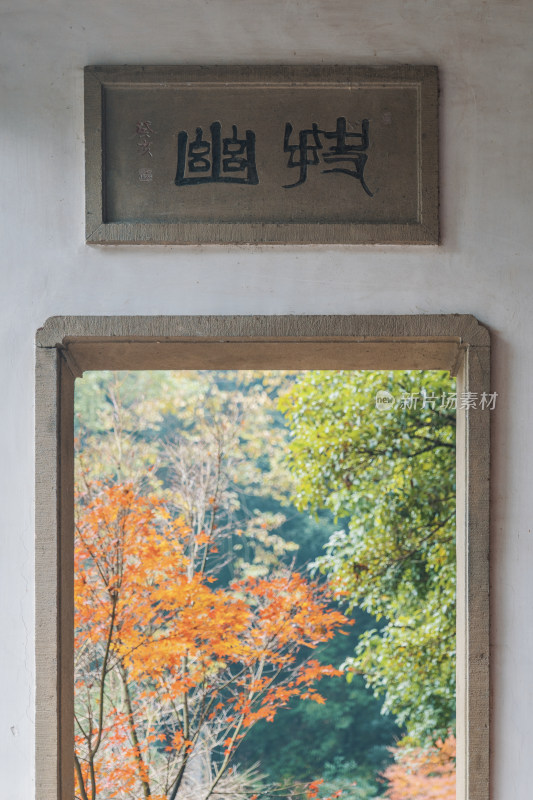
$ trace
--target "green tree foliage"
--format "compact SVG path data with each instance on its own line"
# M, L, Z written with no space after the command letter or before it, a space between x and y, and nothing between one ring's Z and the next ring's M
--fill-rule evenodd
M384 696L384 711L393 713L414 743L445 734L455 725L455 411L453 404L454 382L445 372L337 372L319 371L301 376L279 403L292 431L288 459L297 486L293 499L299 509L328 509L345 524L329 538L325 553L316 560L315 567L328 574L349 608L362 607L383 624L364 633L346 666L355 673L362 673L376 694ZM388 408L376 408L375 398L379 389L389 391L397 401Z
M339 791L343 792L338 796L345 800L374 800L376 796L376 785L374 780L368 778L363 775L359 764L352 759L346 759L341 756L337 756L331 761L326 764L322 773L324 781L320 787L319 797L335 797Z

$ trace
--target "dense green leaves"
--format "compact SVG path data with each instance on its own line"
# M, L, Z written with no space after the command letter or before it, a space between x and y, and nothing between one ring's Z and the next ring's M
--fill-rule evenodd
M345 524L331 536L324 555L315 560L315 567L330 576L340 596L344 597L349 607L359 606L384 622L383 628L365 633L347 665L354 672L362 672L376 693L385 695L384 708L405 725L413 741L445 734L455 720L455 433L454 384L447 374L431 372L319 372L307 372L282 399L280 403L292 430L288 464L296 481L295 502L300 509L328 509ZM386 390L395 401L387 407L376 407L376 393Z

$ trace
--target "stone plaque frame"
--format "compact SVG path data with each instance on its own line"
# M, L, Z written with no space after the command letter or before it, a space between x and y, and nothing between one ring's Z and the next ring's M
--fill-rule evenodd
M85 68L86 242L93 244L439 244L438 155L438 72L436 66L397 66L210 66L90 66ZM204 152L193 163L191 145Z
M51 317L37 333L36 370L36 800L72 800L74 793L73 743L74 739L74 382L85 370L178 369L444 369L457 376L457 393L472 392L477 396L490 391L490 342L488 330L470 315L418 315L410 316L309 316ZM489 508L490 412L487 408L457 408L457 800L489 800Z

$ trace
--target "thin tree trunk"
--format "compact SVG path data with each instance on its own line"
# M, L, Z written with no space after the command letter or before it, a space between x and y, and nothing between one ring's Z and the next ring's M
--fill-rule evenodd
M121 661L120 666L120 672L123 684L125 699L131 735L139 771L139 777L142 784L144 797L148 800L151 798L151 791L149 782L147 778L148 770L143 759L140 746L136 728L133 717L133 711L129 689L127 672Z
M75 763L75 768L82 797L82 800L88 800L86 789L84 783L81 767L79 760L76 754L74 755Z

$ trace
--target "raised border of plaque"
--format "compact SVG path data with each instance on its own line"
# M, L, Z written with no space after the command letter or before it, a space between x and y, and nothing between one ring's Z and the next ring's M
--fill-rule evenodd
M438 245L439 241L438 152L438 72L436 66L90 66L85 68L86 242L92 244L354 244Z

